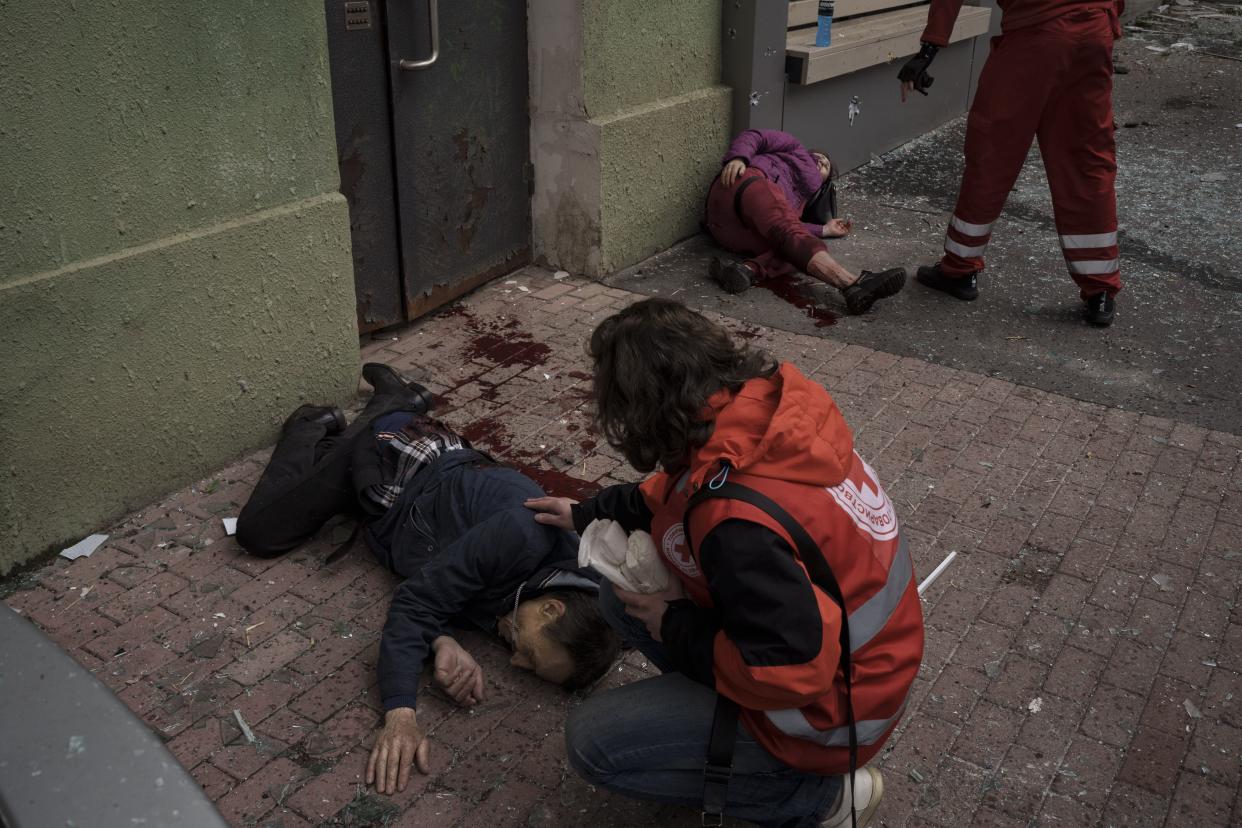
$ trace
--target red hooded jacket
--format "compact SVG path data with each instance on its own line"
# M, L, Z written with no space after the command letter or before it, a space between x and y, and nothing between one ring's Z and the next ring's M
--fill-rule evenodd
M1047 21L1062 14L1080 10L1101 8L1113 10L1115 14L1114 21L1120 16L1126 6L1124 0L997 0L1002 12L1002 32L1008 32ZM942 47L946 46L964 0L931 0L928 23L920 40ZM1120 37L1120 31L1114 22L1115 35Z
M853 450L852 434L829 394L786 363L773 377L750 380L735 394L721 391L708 401L716 426L708 442L692 454L688 468L677 474L656 473L638 486L611 487L574 510L580 528L593 517L614 517L629 529L648 528L671 570L681 579L690 601L671 603L660 630L671 661L682 671L738 702L749 731L769 752L793 768L824 774L844 774L849 768L847 717L840 663L841 611L828 595L813 585L790 537L768 514L738 500L707 500L695 508L689 521L693 546L686 545L685 511L689 497L729 464L728 479L762 492L789 512L815 540L841 586L850 620L854 708L861 766L878 752L901 717L923 653L923 621L912 564L900 536L894 508L872 471Z

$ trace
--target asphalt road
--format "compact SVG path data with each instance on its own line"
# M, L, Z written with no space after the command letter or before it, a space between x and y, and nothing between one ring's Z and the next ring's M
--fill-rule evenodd
M736 297L725 295L706 279L706 262L719 250L699 236L606 281L636 292L676 297L694 306L781 329L825 336L995 376L1072 397L1242 434L1242 345L1242 193L1242 63L1171 45L1201 40L1203 47L1242 54L1242 16L1172 23L1156 20L1168 31L1134 31L1117 45L1117 60L1131 71L1116 77L1119 223L1124 286L1114 327L1102 330L1083 324L1077 289L1066 274L1053 225L1051 203L1037 149L1033 150L993 235L978 302L963 303L909 281L905 290L862 317L846 317L838 294L806 279L772 292L756 288ZM842 210L856 221L853 237L829 243L831 252L852 269L913 268L936 260L960 179L964 117L843 177Z

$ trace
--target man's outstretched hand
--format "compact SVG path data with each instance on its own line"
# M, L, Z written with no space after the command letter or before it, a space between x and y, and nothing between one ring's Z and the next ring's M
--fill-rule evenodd
M429 743L417 722L414 708L395 708L387 712L384 725L378 735L367 765L366 783L375 785L377 792L385 794L393 794L404 790L408 783L412 764L417 763L418 770L425 775L430 773Z
M472 706L484 700L484 678L481 668L473 657L454 639L448 636L440 636L433 641L432 648L435 654L434 669L434 679L437 685L460 706Z
M565 498L545 496L547 497L527 499L524 505L528 508L536 512L535 518L537 522L570 531L574 530L574 526L571 506L578 501Z

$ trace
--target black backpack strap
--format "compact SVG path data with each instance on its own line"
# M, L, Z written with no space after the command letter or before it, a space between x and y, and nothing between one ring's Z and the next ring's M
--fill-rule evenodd
M704 772L702 826L721 826L732 772L732 764L738 726L739 708L736 702L718 693L714 713Z
M760 492L727 479L729 467L726 463L709 485L701 487L688 501L683 526L688 549L693 553L689 516L694 507L706 500L719 498L736 500L756 507L778 522L793 541L813 583L826 593L841 610L840 663L845 682L845 695L849 741L849 781L852 804L857 762L857 735L852 699L851 645L847 610L841 588L821 550L803 526L775 501ZM717 739L726 737L718 733L717 724L721 716L721 707L725 702L735 708L734 715L736 723L736 704L719 694L705 775L703 825L720 825L719 821L709 823L708 804L714 805L718 796L721 809L726 796L736 732L736 725L728 732L728 751L729 773L719 782L720 772L711 773L718 748ZM856 826L856 814L851 803L851 823ZM713 797L709 804L709 788Z
M747 189L758 180L766 180L766 177L756 176L751 176L736 184L736 190L733 201L734 211L739 219L744 221L741 205L742 196Z

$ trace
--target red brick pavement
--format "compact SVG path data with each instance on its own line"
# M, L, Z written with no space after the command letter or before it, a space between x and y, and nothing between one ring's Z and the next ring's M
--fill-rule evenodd
M920 573L954 550L960 558L927 595L928 651L904 723L879 761L888 778L882 825L1221 825L1242 823L1238 792L1242 725L1242 491L1241 438L1149 416L1111 409L912 359L724 320L742 338L796 364L831 390L897 505ZM367 791L361 777L380 705L374 685L375 644L393 582L361 549L328 567L331 530L277 562L247 558L223 532L219 517L236 514L267 457L263 451L116 524L110 542L88 559L55 562L14 584L6 599L108 684L157 731L234 824L577 825L697 824L693 811L632 802L595 791L567 772L559 728L571 698L507 667L501 646L478 634L464 636L487 670L490 700L476 711L461 711L428 690L420 711L434 741L434 772L392 799ZM639 477L588 430L586 336L599 320L637 297L599 284L556 280L533 268L483 289L451 308L364 348L364 358L389 362L430 381L444 419L494 454L536 475L547 487L567 492ZM631 657L603 683L608 686L644 675ZM249 744L235 720L239 710L258 740Z

